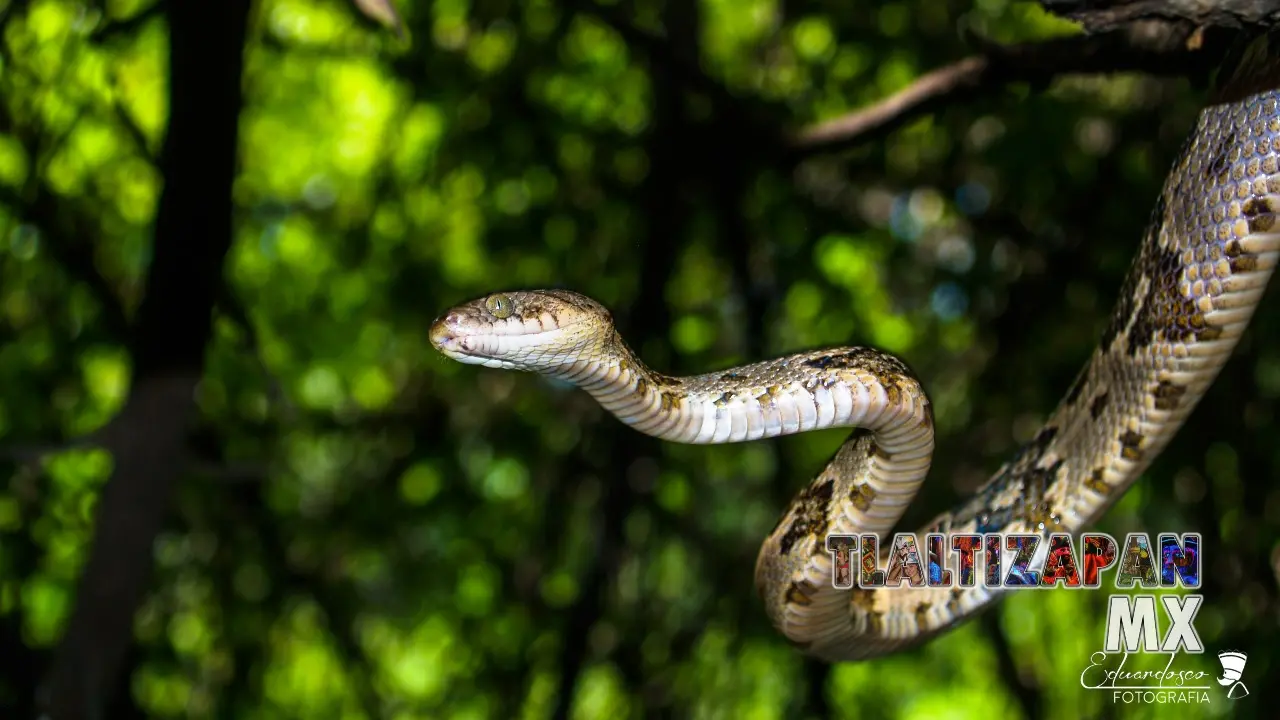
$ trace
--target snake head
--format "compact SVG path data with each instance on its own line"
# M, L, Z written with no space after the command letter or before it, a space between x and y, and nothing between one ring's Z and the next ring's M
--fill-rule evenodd
M580 294L562 290L536 290L494 293L454 307L433 323L430 330L430 339L433 346L444 355L460 362L494 368L547 373L586 360L599 359L613 331L612 317L602 305Z

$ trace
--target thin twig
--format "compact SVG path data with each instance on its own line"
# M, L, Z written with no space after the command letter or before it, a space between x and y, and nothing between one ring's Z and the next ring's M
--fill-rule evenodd
M1200 0L1108 0L1102 3L1095 0L1040 0L1040 4L1049 12L1081 23L1090 30L1104 30L1148 20L1183 20L1199 26L1214 26L1232 28L1251 26L1269 27L1280 10L1280 4L1275 0L1219 0L1215 2Z
M1220 49L1217 43L1205 44L1201 35L1183 25L1167 25L1161 30L1146 28L1143 32L1119 31L1100 35L1059 38L1038 43L987 47L984 52L927 73L900 91L869 106L802 129L792 139L793 148L807 152L824 151L879 138L910 121L962 99L997 93L1012 83L1043 83L1063 75L1136 71L1164 75L1186 75L1208 70Z

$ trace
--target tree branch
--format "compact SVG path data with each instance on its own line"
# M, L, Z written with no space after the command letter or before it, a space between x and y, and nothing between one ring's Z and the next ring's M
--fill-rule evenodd
M999 92L1009 84L1022 82L1043 83L1062 75L1136 71L1165 75L1190 75L1209 72L1225 52L1226 39L1215 33L1208 35L1187 24L1146 22L1121 30L1098 35L1060 38L1038 43L988 47L984 52L928 73L896 94L855 112L801 129L792 140L793 147L804 152L826 151L879 138L916 118L956 101Z
M222 286L223 264L232 236L232 185L236 167L244 42L250 6L248 0L211 3L164 3L170 31L169 50L170 120L160 162L165 181L156 218L154 259L148 271L147 291L128 340L135 372L129 397L121 414L109 423L103 438L114 459L114 469L96 508L91 554L78 584L75 605L42 694L52 720L101 717L111 701L133 633L133 616L149 585L153 560L153 544L169 511L170 497L181 473L189 419L195 411L194 388L202 374L214 306Z
M1251 25L1267 25L1280 16L1280 0L1216 0L1212 3L1201 0L1040 0L1040 4L1049 12L1082 23L1087 29L1095 31L1106 30L1144 20L1187 21L1196 26L1213 26L1235 28Z

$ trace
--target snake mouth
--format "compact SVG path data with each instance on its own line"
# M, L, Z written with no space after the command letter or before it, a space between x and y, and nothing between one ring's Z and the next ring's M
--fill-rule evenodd
M439 352L452 359L466 363L475 363L495 359L477 351L475 347L474 336L457 332L454 326L457 321L455 316L446 316L433 321L429 331L429 339L431 343Z
M469 332L459 328L461 317L451 314L435 320L429 330L429 341L441 354L462 363L502 369L525 369L523 364L514 358L523 354L521 350L540 344L540 337L564 331L562 326L533 333L519 333L507 334L491 332Z
M443 351L451 348L459 339L450 328L445 318L438 318L431 324L429 332L429 339L432 345L438 349Z

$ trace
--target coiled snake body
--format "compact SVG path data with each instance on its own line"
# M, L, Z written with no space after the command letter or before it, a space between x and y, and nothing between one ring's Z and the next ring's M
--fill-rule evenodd
M871 348L847 347L804 353L699 376L671 378L648 369L617 335L607 310L589 298L565 290L498 293L454 308L432 324L430 341L445 355L465 363L535 372L576 383L625 424L662 439L687 443L736 442L836 426L860 428L807 488L798 493L759 552L755 580L772 622L807 653L829 660L860 659L892 651L944 630L992 601L1002 590L988 587L832 588L828 534L888 534L918 490L929 469L934 442L931 406L919 382L901 361ZM1280 253L1280 95L1268 89L1207 107L1168 176L1111 319L1091 359L1040 432L966 503L934 520L927 533L1038 533L1082 531L1118 499L1169 441L1215 378L1250 320Z

